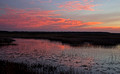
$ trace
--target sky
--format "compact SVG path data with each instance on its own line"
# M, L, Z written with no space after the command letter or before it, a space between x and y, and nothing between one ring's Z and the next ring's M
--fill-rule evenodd
M120 33L120 0L0 0L0 30L15 31L69 31L92 32L111 32Z

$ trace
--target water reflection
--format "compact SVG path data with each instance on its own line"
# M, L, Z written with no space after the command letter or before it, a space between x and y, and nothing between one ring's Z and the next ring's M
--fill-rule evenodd
M29 64L36 63L42 63L55 65L66 69L67 66L67 68L72 67L78 70L78 69L81 70L83 69L88 71L89 69L92 72L97 73L95 72L118 73L120 70L120 47L119 45L115 47L109 48L104 48L100 46L95 46L88 44L86 44L82 46L76 47L72 47L68 45L63 45L62 43L56 42L51 42L47 40L43 40L25 39L16 39L16 41L15 43L19 45L13 46L7 46L0 48L0 59L12 61L19 62L23 62Z

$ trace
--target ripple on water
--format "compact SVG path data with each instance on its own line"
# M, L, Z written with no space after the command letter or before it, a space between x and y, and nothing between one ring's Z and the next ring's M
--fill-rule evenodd
M23 62L29 64L41 63L54 65L61 70L65 69L66 70L71 69L77 71L75 72L82 71L80 72L85 71L87 73L96 73L100 74L107 73L112 73L119 74L120 72L120 49L120 45L117 46L113 48L94 47L93 46L91 47L82 46L78 47L72 47L68 45L63 45L62 43L56 42L51 42L47 40L43 40L25 39L16 39L16 42L14 43L19 44L15 46L11 46L1 47L0 50L0 59L4 60L8 60L18 62Z

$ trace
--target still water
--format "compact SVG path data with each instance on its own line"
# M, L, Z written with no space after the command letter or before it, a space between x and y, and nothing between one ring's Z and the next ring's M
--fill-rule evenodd
M63 44L59 42L52 42L48 40L44 40L26 39L14 39L17 41L13 42L18 45L10 46L5 46L0 48L0 59L4 60L8 60L14 62L21 62L29 64L49 64L55 66L57 66L63 69L66 69L70 67L74 68L74 70L83 70L87 72L91 71L92 72L96 74L99 73L105 73L112 74L112 73L116 74L120 74L120 45L112 47L107 47L95 46L88 44L86 44L82 46L74 47L64 44Z

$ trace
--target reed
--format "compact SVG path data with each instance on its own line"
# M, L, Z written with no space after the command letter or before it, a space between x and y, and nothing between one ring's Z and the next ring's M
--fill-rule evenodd
M64 69L60 69L60 67L58 66L53 66L49 64L50 65L46 64L34 64L30 65L23 63L19 63L6 61L4 60L0 60L0 74L92 74L91 71L83 70L75 70L75 69L71 67L66 70Z
M119 44L120 44L120 35L119 33L115 33L101 32L8 32L4 31L6 32L2 31L4 32L0 32L0 37L20 38L33 39L47 39L53 41L57 41L61 42L65 44L68 44L72 46L77 46L87 43L89 43L93 45L109 46L115 46Z

